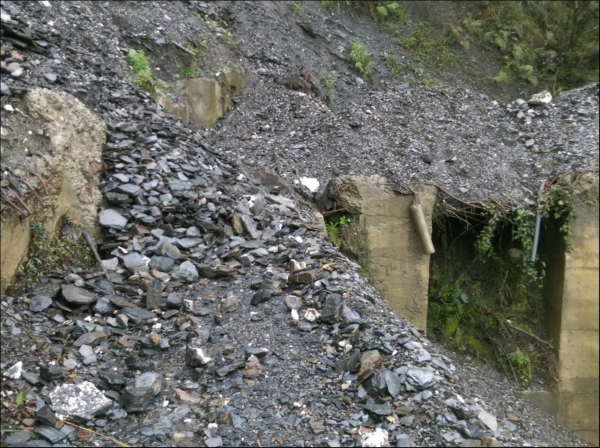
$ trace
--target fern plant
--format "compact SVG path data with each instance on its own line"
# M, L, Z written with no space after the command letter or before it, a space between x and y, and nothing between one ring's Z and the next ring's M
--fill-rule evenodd
M332 222L330 222L326 224L326 228L327 234L329 237L331 241L336 247L340 247L342 240L341 242L340 228L338 223Z

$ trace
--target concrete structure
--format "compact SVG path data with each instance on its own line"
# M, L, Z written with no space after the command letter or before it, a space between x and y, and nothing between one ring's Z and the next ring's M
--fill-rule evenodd
M580 177L573 190L573 201L577 218L570 223L573 236L571 245L568 249L558 229L542 235L542 243L547 261L547 278L544 291L547 313L547 326L559 359L559 385L557 393L543 391L523 392L528 399L558 418L583 438L598 445L599 386L599 287L598 174L587 174ZM412 197L395 192L385 178L343 176L332 181L318 200L321 209L344 209L356 217L352 225L343 231L343 249L352 253L366 269L368 277L398 315L402 316L419 329L425 330L427 321L429 266L429 255L425 255L410 213ZM422 187L417 191L430 231L432 210L435 203L436 189L432 187Z
M580 436L597 445L599 441L599 256L598 174L586 174L579 179L572 194L577 218L570 223L573 235L571 247L566 248L562 237L557 233L546 236L546 245L555 247L548 250L549 254L545 292L548 332L553 341L559 360L559 390L555 396L543 396L539 393L528 395L543 406L546 410L563 420L567 426L577 432Z
M355 233L357 244L364 246L354 251L364 252L367 270L369 279L398 315L403 317L417 328L424 331L427 324L429 269L430 256L424 253L410 211L413 200L411 195L403 195L393 190L385 178L375 176L365 177L341 176L328 186L326 193L328 199L337 202L336 208L341 207L358 217L358 224L350 228L350 232ZM417 191L430 233L431 231L431 216L436 197L436 188L422 185Z
M175 90L181 97L181 101L176 102L158 91L157 102L183 121L187 125L190 121L196 123L205 128L212 128L218 119L224 116L229 108L232 96L244 89L247 79L247 75L239 69L225 68L221 72L218 80L206 78L187 79L176 83Z

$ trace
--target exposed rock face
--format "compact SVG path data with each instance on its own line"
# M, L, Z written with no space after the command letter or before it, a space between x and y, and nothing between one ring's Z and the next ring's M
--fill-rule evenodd
M75 222L89 228L96 227L98 205L103 197L97 186L99 175L102 168L101 157L107 129L105 123L82 104L78 99L67 93L40 89L34 89L25 96L25 104L30 116L38 121L29 125L34 129L42 128L49 141L47 150L50 155L47 159L57 170L60 166L58 174L58 197L52 199L54 207L50 224L52 231L59 218L66 215Z
M28 203L33 215L22 219L11 209L3 213L2 241L11 241L11 244L3 244L1 255L2 277L2 293L11 281L18 266L27 253L29 238L29 225L31 219L42 222L47 232L53 236L62 217L68 217L75 223L92 230L96 227L98 206L102 196L97 184L102 167L101 159L102 149L106 139L106 124L82 104L78 99L67 93L34 88L25 95L19 108L23 110L27 117L16 114L3 116L3 124L7 127L6 136L3 140L2 163L8 166L13 173L23 179L28 171L36 173L46 180L54 176L43 189L35 177L29 179L41 195L47 188L48 194L43 195L44 207L30 199Z

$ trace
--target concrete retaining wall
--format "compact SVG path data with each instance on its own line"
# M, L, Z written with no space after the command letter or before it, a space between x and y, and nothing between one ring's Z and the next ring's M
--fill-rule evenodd
M425 330L427 323L429 268L430 256L423 253L420 240L411 217L412 196L403 195L393 191L385 179L377 176L363 177L344 176L336 179L336 187L332 187L328 196L336 201L339 207L343 207L359 217L358 231L363 232L367 263L368 278L399 316L403 317L420 330ZM416 189L431 233L431 217L436 195L436 188L428 186L421 186Z
M566 425L587 440L597 445L599 440L599 284L598 175L587 174L581 177L574 188L573 201L577 218L570 223L572 234L572 243L568 249L557 229L544 238L548 259L544 297L546 305L546 325L559 359L559 391L553 395L546 393L529 393L525 395L549 412L564 421Z

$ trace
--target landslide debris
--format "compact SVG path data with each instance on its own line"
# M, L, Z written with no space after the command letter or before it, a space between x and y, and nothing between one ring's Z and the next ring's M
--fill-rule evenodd
M22 92L39 87L68 91L106 122L109 134L102 153L106 176L100 186L104 199L98 218L105 232L98 246L106 272L77 270L32 286L23 297L2 297L2 428L19 431L1 433L6 446L113 446L116 442L146 446L244 446L249 445L316 446L545 445L585 446L573 433L524 402L513 384L478 367L467 373L478 378L474 389L448 355L394 313L365 280L359 266L342 256L327 240L310 205L279 181L264 186L229 148L214 143L210 136L249 135L226 120L217 133L188 128L161 108L126 75L125 46L119 43L123 35L140 26L145 36L176 36L194 8L209 8L196 2L140 3L52 2L20 3L7 1L2 4L2 22L31 32L33 42L46 42L47 51L37 54L30 41L2 39L4 63L15 48L23 58L20 74L2 72L2 115ZM265 87L263 108L272 101L269 88L287 98L290 93L254 78L257 87ZM253 105L255 89L237 103ZM297 96L317 110L321 107L313 98ZM276 3L260 7L279 8Z

